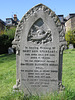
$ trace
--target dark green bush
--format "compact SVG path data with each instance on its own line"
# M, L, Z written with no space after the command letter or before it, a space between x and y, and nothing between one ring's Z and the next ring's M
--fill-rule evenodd
M7 53L8 49L8 47L12 46L11 45L11 40L8 39L10 38L6 35L4 34L0 36L0 54L5 53Z
M16 28L12 28L12 29L5 30L4 33L5 34L0 35L0 54L7 53L8 52L8 48L12 46L12 40L14 39L15 31Z

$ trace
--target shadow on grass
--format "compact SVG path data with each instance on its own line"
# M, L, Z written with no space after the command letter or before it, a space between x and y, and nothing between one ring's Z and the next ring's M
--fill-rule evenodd
M16 62L16 55L14 54L9 54L11 55L6 54L2 54L1 56L0 54L0 63L5 63L7 61L15 60Z

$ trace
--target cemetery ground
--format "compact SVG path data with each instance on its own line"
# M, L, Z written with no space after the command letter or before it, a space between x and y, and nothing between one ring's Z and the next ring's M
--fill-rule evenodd
M62 92L59 93L55 92L57 93L43 95L39 97L40 96L24 96L24 93L20 92L14 92L13 89L14 84L15 86L16 80L16 58L15 54L10 55L6 54L4 54L0 55L0 100L75 100L75 49L70 50L72 49L68 50L65 50L63 54L63 64L62 83L65 87L65 90Z

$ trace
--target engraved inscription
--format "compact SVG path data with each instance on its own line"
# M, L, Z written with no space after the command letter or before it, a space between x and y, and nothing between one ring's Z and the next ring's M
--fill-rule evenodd
M35 46L37 47L32 46L26 47L25 45L25 49L23 51L25 57L24 58L24 63L21 63L21 65L25 67L26 66L28 66L26 70L26 68L23 70L21 70L22 75L24 73L25 73L27 77L25 78L22 77L22 81L24 82L28 82L29 83L31 87L40 87L44 88L49 86L51 84L58 81L57 77L58 73L57 67L58 69L58 63L56 58L55 60L55 56L57 56L57 48L53 46L54 47L46 47L42 46L44 47L40 46L41 47ZM34 65L35 66L34 69L30 69L33 68Z

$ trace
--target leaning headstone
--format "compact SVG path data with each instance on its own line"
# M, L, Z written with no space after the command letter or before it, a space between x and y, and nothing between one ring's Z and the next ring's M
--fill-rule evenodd
M73 47L74 49L73 44L69 44L69 49L73 49Z
M62 85L62 63L63 51L65 44L66 44L64 35L65 35L60 22L58 18L54 12L50 9L44 5L43 4L39 4L32 8L24 15L22 19L19 23L16 30L14 42L13 40L13 47L16 48L16 53L17 71L17 77L16 84L14 87L14 89L18 89L23 90L25 94L45 94L43 93L58 91Z

